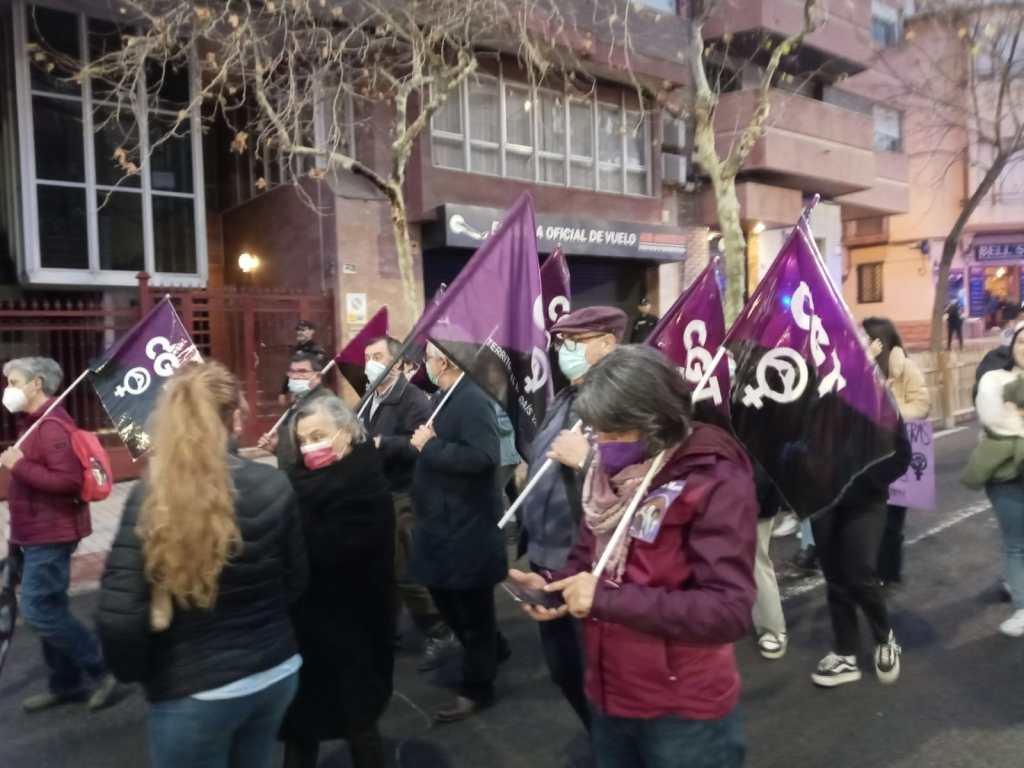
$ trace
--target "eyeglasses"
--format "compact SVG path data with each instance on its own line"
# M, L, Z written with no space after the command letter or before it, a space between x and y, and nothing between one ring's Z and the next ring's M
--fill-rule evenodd
M605 333L593 333L569 337L556 336L552 343L556 351L564 346L570 352L575 352L579 350L580 345L606 335Z

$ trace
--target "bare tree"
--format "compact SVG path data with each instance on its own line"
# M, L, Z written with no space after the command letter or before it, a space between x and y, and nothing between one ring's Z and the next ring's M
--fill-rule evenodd
M919 13L907 27L905 46L886 59L886 72L893 84L886 99L903 104L927 118L917 121L919 134L912 139L933 161L939 178L954 171L967 174L966 194L959 214L944 238L931 320L931 349L938 354L942 348L943 316L946 311L950 265L961 246L964 229L988 197L998 198L1024 156L1024 7L1018 2L995 2L955 0L926 0L919 4Z
M126 0L120 2L123 24L111 44L84 67L39 44L30 52L33 65L77 79L88 77L103 93L103 108L94 121L98 131L121 124L125 140L109 161L119 164L127 179L138 172L147 158L140 158L137 119L159 100L165 78L198 65L201 83L171 123L152 137L149 151L184 134L196 113L206 125L220 118L231 128L231 151L284 158L285 178L316 207L303 185L343 170L367 179L389 201L404 297L411 316L421 305L410 239L404 189L407 168L417 140L429 126L432 117L480 68L482 57L515 56L532 81L561 79L580 92L593 88L595 80L584 72L595 51L594 30L600 31L609 62L628 67L630 7L628 0L570 3L547 0L233 0L188 3L177 0ZM349 141L353 121L364 120L376 131L383 110L390 154L386 162L372 162L354 152ZM264 189L269 181L258 179L256 186Z

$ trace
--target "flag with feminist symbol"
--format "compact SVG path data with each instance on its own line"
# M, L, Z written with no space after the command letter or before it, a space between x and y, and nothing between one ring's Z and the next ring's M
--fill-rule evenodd
M733 430L772 479L791 508L802 518L831 508L859 476L883 489L907 468L902 459L907 439L894 399L865 348L857 326L825 270L806 222L803 217L728 333L725 344L735 363L731 405Z
M564 254L559 247L546 259L540 269L540 273L544 306L544 320L546 329L550 330L553 324L564 314L568 313L571 308L570 272Z
M531 195L524 193L508 212L500 227L488 237L434 306L426 312L418 325L421 333L426 336L503 408L513 423L520 452L525 452L543 421L552 390L545 315L536 239L536 225Z
M150 448L150 440L146 424L164 385L179 367L190 362L201 362L202 358L169 298L165 297L138 323L90 365L91 381L118 434L134 459L138 458Z
M646 340L646 344L660 350L677 366L687 382L694 388L693 400L698 417L724 426L728 425L730 382L728 359L725 355L716 356L725 338L725 323L721 294L714 263L705 268L689 288L682 294L662 317ZM705 378L705 374L713 364L715 369ZM704 385L696 389L703 379Z

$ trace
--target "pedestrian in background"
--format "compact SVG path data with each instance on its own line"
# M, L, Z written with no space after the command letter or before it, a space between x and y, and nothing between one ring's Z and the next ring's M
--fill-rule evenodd
M27 712L37 712L65 703L87 700L90 709L97 710L111 703L117 681L109 673L96 637L71 613L67 593L70 581L71 556L81 540L92 534L89 505L79 499L83 483L83 468L70 443L70 433L77 427L65 408L57 405L19 448L10 447L0 455L0 465L10 471L8 502L10 514L10 543L21 550L21 609L24 620L41 639L45 664L49 673L48 692L27 697L22 705ZM56 361L42 356L12 359L3 366L3 374L7 381L2 400L5 409L16 417L19 436L38 423L58 392L64 372Z
M296 326L296 344L290 349L289 360L293 359L295 355L302 353L312 355L315 371L321 371L326 362L326 354L315 338L316 328L314 324L307 320L300 320ZM278 400L281 406L288 406L292 401L293 392L290 385L292 376L288 375L284 378Z
M630 343L637 344L644 343L657 324L658 319L650 310L651 305L647 297L643 297L638 306L638 313L637 318L634 323L630 338Z
M497 524L504 509L498 484L500 452L497 422L491 400L447 357L433 345L428 345L425 364L430 381L440 389L440 395L451 394L431 425L420 426L410 442L421 453L415 467L414 488L417 522L415 531L411 577L428 587L439 611L464 648L460 694L433 715L439 724L467 719L493 702L498 664L507 659L511 651L497 624L494 588L508 572L505 539Z
M625 313L615 307L588 307L563 315L551 328L561 371L571 383L560 391L548 409L544 422L528 451L528 478L532 479L550 457L557 464L541 478L537 487L523 503L520 514L531 572L544 574L563 569L575 543L583 516L582 484L593 457L593 447L581 431L570 431L579 419L575 406L579 388L586 373L612 351L623 339L628 321ZM590 728L591 714L584 690L584 657L580 622L570 615L537 625L549 675L586 728Z
M963 321L961 305L958 299L955 299L948 304L946 312L947 330L947 350L951 349L953 337L956 336L959 343L959 348L962 352L963 346Z
M385 378L381 378L401 350L401 344L393 338L384 337L370 341L365 348L365 373L370 384L380 381L362 413L362 422L378 450L392 496L396 521L395 562L394 569L399 601L395 603L396 612L404 605L417 628L426 639L425 649L417 668L421 672L437 668L458 646L451 629L445 624L426 587L413 581L409 574L415 518L415 510L412 492L414 468L420 453L411 445L411 438L415 431L429 420L432 410L427 396L406 378L395 364Z
M923 374L913 360L904 351L901 339L893 323L886 318L870 317L863 321L862 325L869 339L868 353L875 361L884 376L897 404L900 414L905 421L921 420L927 418L930 411L930 394ZM904 532L907 507L888 504L886 523L878 558L877 573L885 585L898 585L902 583Z
M575 404L582 420L595 430L598 457L587 474L583 495L584 519L577 544L566 568L549 585L542 575L511 571L509 577L526 587L561 592L567 604L558 609L525 607L530 616L543 622L570 614L584 621L587 653L587 694L593 709L592 744L597 768L738 768L744 761L745 746L737 707L741 687L732 644L749 630L754 599L754 564L757 506L750 462L744 450L721 428L692 421L689 387L657 350L629 345L612 352L586 375ZM604 552L643 478L661 452L667 457L649 487L664 497L664 512L648 518L642 531L634 525L612 552L600 581L590 572Z
M754 577L756 589L756 597L752 612L753 623L759 651L764 658L771 660L781 659L785 654L788 646L787 628L775 571L770 551L773 530L782 500L774 484L764 471L757 464L753 466L758 507L757 544L754 567Z
M242 401L237 379L219 363L210 362L182 367L164 387L154 412L151 433L153 447L145 476L128 497L101 583L97 625L110 666L121 681L142 683L150 704L146 719L152 768L271 768L278 729L298 686L299 655L287 608L305 589L307 568L295 497L286 475L268 466L238 457L231 437L240 432ZM174 602L173 616L165 630L153 632L152 593L159 589Z
M394 573L395 519L392 497L379 453L359 420L338 397L323 397L301 406L296 418L296 436L304 461L290 476L298 499L310 576L306 590L291 610L302 661L298 692L285 718L281 733L286 742L285 768L316 768L320 741L343 738L350 744L353 768L385 768L387 761L377 722L392 696L396 594Z

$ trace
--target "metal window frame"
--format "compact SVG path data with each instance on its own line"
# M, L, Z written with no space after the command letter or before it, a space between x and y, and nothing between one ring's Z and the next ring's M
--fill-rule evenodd
M18 136L24 253L23 265L28 284L61 284L101 288L137 285L135 271L100 269L97 192L109 190L109 185L96 184L95 136L93 129L94 102L89 77L82 80L80 96L32 90L27 48L28 41L27 22L29 5L70 13L75 16L82 60L88 62L88 19L104 19L56 2L16 0L11 5L13 29L15 89ZM152 109L137 117L141 161L140 188L116 188L142 195L144 269L152 276L153 283L200 287L206 284L208 275L201 119L198 105L191 108L189 121L193 186L192 193L153 192L150 178L148 112L177 114L171 110ZM37 178L32 100L35 94L46 98L59 97L81 104L85 183L59 182ZM88 269L43 267L40 247L37 187L41 184L85 189ZM170 273L156 271L152 203L153 194L192 199L195 235L196 273ZM190 98L195 99L198 68L195 50L190 55ZM140 101L144 103L145 94L140 92ZM106 102L101 99L96 102L101 106Z

